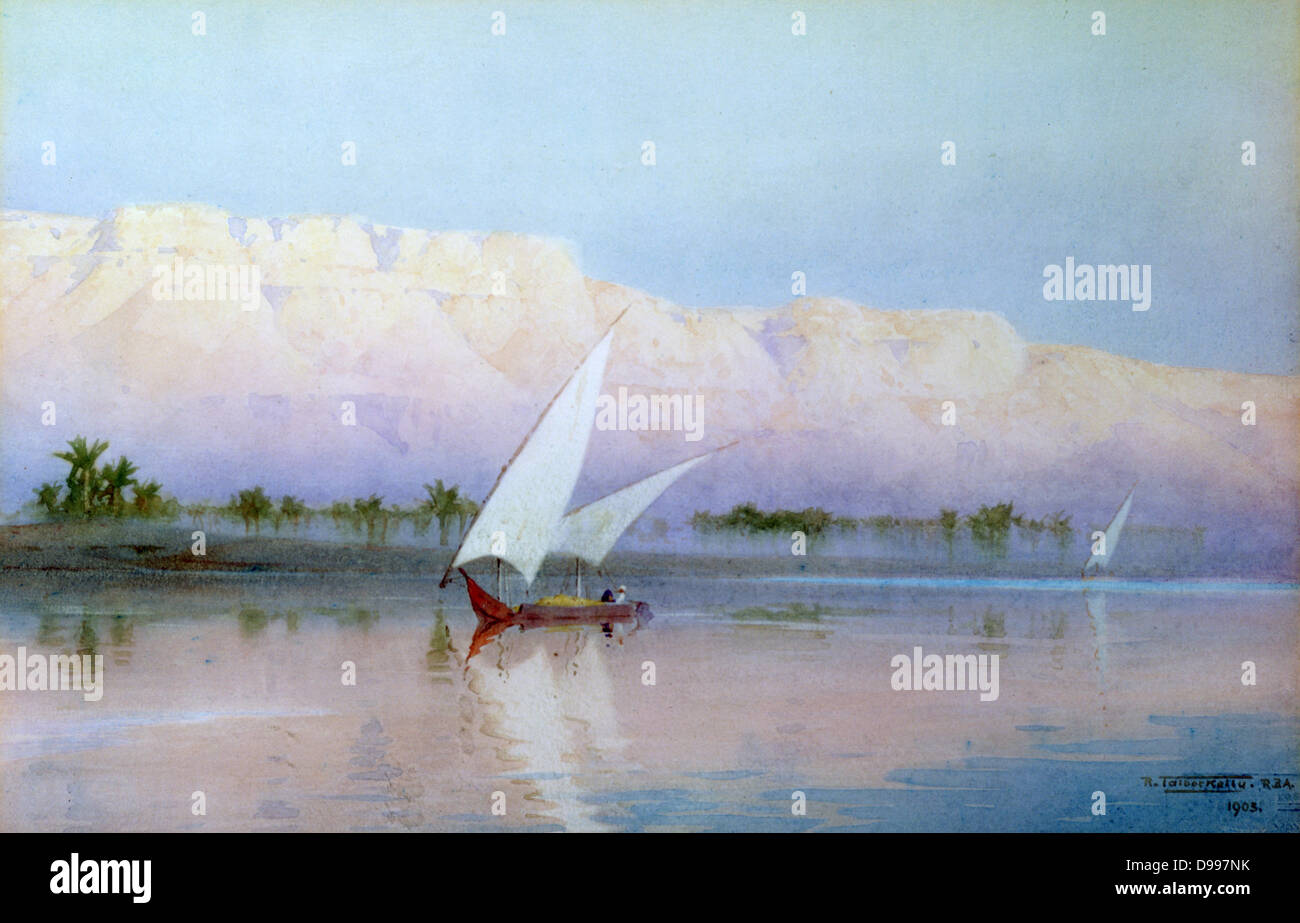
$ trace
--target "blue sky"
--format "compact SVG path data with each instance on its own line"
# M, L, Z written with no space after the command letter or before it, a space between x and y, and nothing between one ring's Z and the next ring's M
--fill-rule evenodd
M248 216L338 212L411 227L518 231L565 238L575 244L583 271L691 305L777 305L790 300L790 272L806 272L809 294L840 296L881 308L963 308L1001 312L1030 341L1084 344L1162 363L1281 373L1300 371L1300 233L1297 229L1297 6L1293 3L759 3L730 4L604 3L92 3L7 1L0 22L3 68L3 196L6 207L97 216L125 204L197 200ZM1082 263L1151 263L1153 307L1137 314L1124 303L1046 302L1042 269L1069 256ZM1091 10L1107 12L1107 35L1091 35ZM807 36L790 34L793 9L807 12ZM357 166L340 164L340 143L357 143ZM41 165L41 143L57 142L57 166ZM1257 144L1257 166L1240 164L1243 140ZM957 145L957 165L940 165L940 144ZM506 36L490 34L492 11L506 13ZM656 143L657 166L639 162L644 140ZM206 13L206 36L190 32L195 7Z

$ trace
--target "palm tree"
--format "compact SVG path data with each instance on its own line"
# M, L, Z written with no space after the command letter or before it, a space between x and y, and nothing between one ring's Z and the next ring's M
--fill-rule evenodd
M88 518L92 512L92 503L97 485L98 473L95 468L95 463L108 447L109 443L96 441L88 447L85 437L79 436L68 442L71 451L53 453L55 457L67 461L71 467L66 482L70 492L64 503L69 512L78 512Z
M463 497L458 504L457 513L459 520L459 533L458 537L463 537L468 524L480 512L480 505L468 497Z
M953 558L954 548L954 542L956 535L956 530L959 523L959 516L956 510L941 507L939 521L942 531L943 539L947 548L949 558Z
M356 499L353 505L356 514L365 521L367 529L367 541L372 542L377 521L382 511L382 497L372 493L368 499Z
M38 488L34 488L33 492L37 494L39 503L51 516L59 513L59 495L62 489L61 485L54 482L45 482Z
M274 509L272 502L261 486L256 486L250 490L241 490L232 505L238 512L244 522L246 533L251 522L254 526L256 531L260 534L260 520Z
M99 477L103 484L101 491L107 503L109 512L116 516L123 512L125 491L128 486L138 483L133 476L139 469L123 455L114 466L106 464L101 468ZM135 496L139 496L138 489Z
M426 534L433 520L433 514L427 501L414 506L408 513L413 525L413 531L416 536L422 536Z
M328 513L337 528L341 526L342 522L350 517L352 513L351 508L345 501L334 501L328 509Z
M306 511L306 503L291 495L286 495L281 498L280 514L297 529Z
M457 486L445 487L441 479L437 479L434 485L424 484L424 488L429 495L422 503L422 507L437 518L439 525L439 543L443 546L448 545L449 524L454 516L461 516L461 500Z
M1012 524L1018 525L1023 521L1022 517L1014 513L1014 503L1010 501L991 506L981 505L979 511L966 517L971 531L972 537L978 545L1002 555L1006 554L1008 537Z
M136 483L133 489L133 499L135 507L140 514L146 516L152 515L161 501L161 486L158 482L151 480L142 484Z
M401 521L411 515L408 511L403 509L400 504L395 504L383 510L383 515L381 537L381 543L386 543L386 539L387 531L390 521L396 523L399 530Z

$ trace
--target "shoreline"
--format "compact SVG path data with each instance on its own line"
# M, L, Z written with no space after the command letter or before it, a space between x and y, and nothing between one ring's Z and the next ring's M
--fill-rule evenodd
M454 546L327 541L282 535L208 536L206 555L196 556L190 550L193 527L134 521L105 521L86 523L35 523L0 527L0 581L29 578L39 574L95 579L141 577L153 580L236 575L272 577L278 574L314 575L322 578L367 575L414 579L441 578L454 552ZM731 554L685 549L678 551L614 550L600 571L632 579L651 577L806 577L1071 579L1077 575L1077 564L994 557L978 561L818 554L815 542L804 557L775 553ZM1239 568L1178 573L1166 567L1117 566L1114 577L1151 580L1243 579L1281 583L1300 580L1300 567L1295 559L1243 573ZM549 556L538 578L563 579L572 573L572 564L564 557Z

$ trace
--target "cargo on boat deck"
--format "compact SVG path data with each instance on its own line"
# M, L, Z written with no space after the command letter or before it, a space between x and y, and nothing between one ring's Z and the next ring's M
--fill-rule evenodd
M539 606L557 606L561 607L592 606L602 605L600 600L564 594L556 594L538 599L532 605Z

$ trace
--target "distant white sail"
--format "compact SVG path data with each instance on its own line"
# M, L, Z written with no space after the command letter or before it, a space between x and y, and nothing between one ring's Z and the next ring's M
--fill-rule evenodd
M1087 573L1090 567L1094 567L1098 570L1104 569L1107 564L1113 560L1120 536L1129 512L1134 492L1136 488L1136 484L1131 489L1115 515L1104 531L1104 555L1091 554L1084 566L1083 573Z
M594 567L599 566L618 539L635 520L677 479L709 456L705 453L666 469L570 512L560 520L553 546L555 550L580 558Z
M551 544L578 479L593 426L597 402L612 338L612 330L590 353L543 414L501 474L454 557L451 568L487 556L499 557L517 569L528 585L532 583ZM500 533L502 541L494 547L493 534Z

